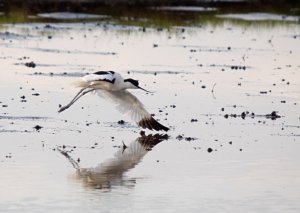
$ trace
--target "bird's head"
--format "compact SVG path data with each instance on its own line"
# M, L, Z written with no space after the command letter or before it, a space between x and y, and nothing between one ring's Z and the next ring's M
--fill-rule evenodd
M128 89L139 89L143 90L147 92L148 92L152 93L151 92L146 90L139 86L139 82L136 80L129 78L128 79L124 79L124 83L125 83Z

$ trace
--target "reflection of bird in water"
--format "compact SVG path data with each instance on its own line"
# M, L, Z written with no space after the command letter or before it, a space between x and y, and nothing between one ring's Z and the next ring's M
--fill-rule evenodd
M113 185L121 185L125 184L124 181L123 174L137 165L147 153L149 151L156 145L166 139L168 139L168 135L154 134L156 135L151 135L140 134L142 135L132 142L127 146L123 142L123 146L115 153L113 158L108 159L94 167L88 168L81 168L78 163L69 155L67 151L58 148L58 151L66 157L77 171L76 178L79 180L81 180L88 186L96 188L109 188Z
M168 131L169 129L161 124L153 118L149 112L145 109L143 105L134 95L127 91L127 89L140 89L149 92L139 86L139 81L130 78L124 79L120 74L113 71L98 71L93 74L89 74L85 76L79 81L76 84L77 87L82 88L69 104L60 108L58 112L61 112L67 109L78 100L78 99L86 94L94 91L103 98L115 104L120 112L128 116L141 127L159 131L160 130Z

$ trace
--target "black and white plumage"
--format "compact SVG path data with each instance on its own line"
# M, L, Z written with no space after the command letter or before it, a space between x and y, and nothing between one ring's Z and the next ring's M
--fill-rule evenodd
M58 112L61 112L65 110L75 103L79 98L86 94L91 92L95 92L101 97L115 104L117 109L123 114L129 117L141 127L159 131L162 130L167 131L170 129L164 126L154 119L149 112L145 109L143 104L134 95L127 91L127 89L141 89L147 92L150 92L140 87L138 81L130 78L124 79L119 73L112 71L99 71L92 74L85 75L77 82L75 82L75 86L81 88L81 89L78 93L69 104L60 108Z
M157 134L153 135L151 134L149 135L141 134L141 136L136 139L127 146L123 144L114 155L114 156L100 163L96 167L82 168L77 161L70 156L68 151L60 148L56 148L61 154L65 156L76 170L77 172L75 178L84 182L87 186L97 188L109 188L115 185L124 184L125 179L123 174L132 169L141 162L142 158L155 146L161 142L168 139L168 135Z

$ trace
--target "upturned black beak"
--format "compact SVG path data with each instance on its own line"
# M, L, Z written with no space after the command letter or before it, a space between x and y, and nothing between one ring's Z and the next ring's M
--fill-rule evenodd
M137 86L138 88L145 91L149 93L155 93L153 92L152 92L142 88L143 87Z

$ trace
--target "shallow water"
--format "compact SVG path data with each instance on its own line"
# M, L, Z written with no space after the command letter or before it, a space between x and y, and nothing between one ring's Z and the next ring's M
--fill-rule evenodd
M7 212L69 212L142 212L172 212L176 211L199 212L299 212L300 186L299 128L300 80L300 28L298 23L283 22L272 24L253 23L249 25L238 25L234 22L225 21L220 25L208 24L198 27L174 27L166 29L144 28L98 22L78 23L32 23L6 24L1 27L0 57L2 68L0 74L1 84L0 141L0 211ZM65 105L77 92L70 84L80 76L99 70L116 70L124 76L139 79L142 86L156 93L147 95L142 91L133 91L160 122L170 127L169 139L160 142L149 150L139 144L140 129L97 96L86 96L65 112L58 114L59 104ZM110 164L126 154L130 156L129 166ZM122 119L126 121L123 126L116 122ZM123 141L126 146L135 148L123 150ZM279 117L269 116L274 110ZM146 135L155 133L146 130Z

